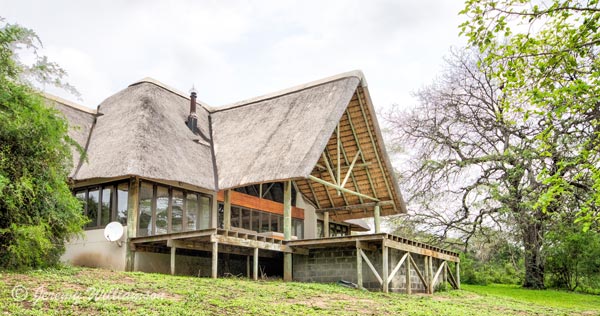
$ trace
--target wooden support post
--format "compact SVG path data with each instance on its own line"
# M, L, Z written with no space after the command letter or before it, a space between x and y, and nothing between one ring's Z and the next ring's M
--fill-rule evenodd
M323 213L324 225L323 229L324 231L324 236L325 238L330 237L329 224L329 212L325 212Z
M381 226L380 211L380 207L379 205L375 205L374 210L374 217L375 233L381 233Z
M433 257L430 256L428 261L429 267L428 266L429 271L429 275L430 293L428 294L433 294L435 285L434 284L435 281L433 269L433 265L432 260L433 262Z
M384 293L388 293L389 289L388 277L389 269L388 265L389 263L389 249L386 245L382 245L382 273L383 291Z
M177 248L172 246L171 248L170 261L170 273L171 275L175 275L176 271L176 250Z
M255 281L258 280L258 262L259 258L258 253L259 248L254 248L253 259L253 278Z
M461 286L460 273L460 263L458 262L456 262L456 277L457 287L460 291Z
M213 242L212 245L212 253L211 272L211 277L214 279L216 279L218 274L218 242Z
M291 234L292 229L291 224L291 211L292 207L291 194L292 182L289 180L284 183L284 225L283 229L284 233L284 241L291 241ZM292 281L292 253L284 253L284 281Z
M356 257L357 263L357 284L359 289L362 289L363 287L362 265L362 256L361 254L362 250L363 249L359 248L359 242L357 241L356 253L357 259Z
M431 284L429 274L429 263L428 265L429 257L427 256L423 256L423 261L424 279L426 284L427 292L429 295L431 293L430 284Z
M251 276L250 257L252 256L248 255L246 257L247 261L246 259L246 270L247 278L251 278Z
M138 217L139 209L139 191L140 183L138 177L130 178L129 185L128 205L127 214L127 239L129 239L137 236ZM126 271L134 271L135 267L135 252L132 248L128 240L125 244L126 248Z
M231 191L229 190L225 190L224 193L224 204L223 223L223 227L226 231L231 229Z
M406 294L410 295L412 291L412 288L410 272L410 267L411 265L409 260L406 260L405 281L406 290ZM409 255L411 254L407 253L409 257L411 256Z
M445 287L448 281L448 276L447 271L448 261L445 261L444 259L443 263L445 266L443 270L443 283Z

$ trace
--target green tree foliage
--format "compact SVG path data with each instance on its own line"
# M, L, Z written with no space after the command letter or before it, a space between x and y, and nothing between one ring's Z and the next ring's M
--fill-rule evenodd
M600 234L593 231L582 231L580 224L574 224L572 219L559 217L554 225L552 230L547 234L546 240L547 240L545 252L547 272L550 286L574 291L579 290L586 292L600 293Z
M469 19L461 25L462 32L487 58L481 62L489 69L493 69L491 76L502 85L504 93L509 96L502 105L506 108L524 112L526 121L530 114L542 115L546 123L544 130L537 135L537 147L547 158L557 162L555 168L547 168L540 175L547 187L535 206L545 211L552 211L550 206L555 202L565 198L569 199L578 188L584 187L595 192L587 198L580 209L578 220L584 224L583 229L588 229L593 222L600 220L598 209L600 202L600 62L598 58L600 39L600 8L597 0L552 0L540 1L518 0L467 0L462 13Z
M72 195L66 181L72 164L71 149L75 143L67 135L68 125L56 110L46 107L43 99L35 90L29 82L36 81L62 85L63 71L56 65L37 55L37 47L40 43L34 32L16 25L6 24L1 20L3 24L0 28L0 267L10 268L41 267L55 265L64 249L64 242L74 234L80 232L86 220L81 211L81 205ZM20 49L30 49L36 57L35 63L30 67L20 62L16 53Z

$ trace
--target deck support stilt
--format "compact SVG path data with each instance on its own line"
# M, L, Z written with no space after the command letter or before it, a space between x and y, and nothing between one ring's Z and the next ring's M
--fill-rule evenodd
M284 241L290 241L292 233L291 220L291 211L292 207L291 194L292 182L287 180L284 184L284 216L283 223ZM292 281L292 253L284 253L284 281Z
M456 275L456 286L460 291L460 263L458 262L455 263Z
M258 280L258 262L259 258L258 253L258 248L254 248L253 259L253 278L255 281Z
M250 255L247 255L246 258L246 272L247 278L251 278L251 270Z
M383 292L388 294L389 290L388 274L389 272L389 248L383 244L382 249L382 274Z
M137 236L138 215L139 205L139 189L140 183L138 177L130 178L129 185L128 207L127 214L128 212L127 229L127 239L129 239ZM134 271L135 267L135 252L133 248L128 241L125 243L126 251L126 264L125 271Z
M211 277L214 279L216 279L218 274L218 242L212 242L212 252L211 271Z
M357 284L359 289L361 289L363 288L363 284L362 265L362 260L361 249L359 246L359 242L357 242L356 252L357 266Z
M434 293L434 283L435 281L433 269L433 265L432 260L433 262L433 257L429 256L429 261L428 259L429 268L428 266L429 272L429 281L430 287L429 285L430 291L429 295Z
M405 267L405 278L406 294L411 294L412 290L411 278L410 273L410 265L411 267L410 260L411 258L408 258L409 260L406 260ZM409 257L410 255L410 253L406 253L408 254Z
M176 247L171 247L170 260L170 273L171 275L175 275L176 273Z
M380 211L380 207L379 205L375 205L374 210L374 219L375 233L381 233L381 224Z

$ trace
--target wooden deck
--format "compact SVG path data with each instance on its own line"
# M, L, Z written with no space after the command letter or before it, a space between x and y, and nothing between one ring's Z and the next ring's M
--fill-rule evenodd
M141 237L130 238L129 245L133 251L149 252L164 251L170 248L171 256L171 274L175 273L176 248L212 252L212 277L217 278L218 260L218 253L227 253L247 256L249 265L251 256L253 260L253 279L257 279L259 257L278 257L278 253L304 255L308 255L311 249L326 248L356 247L356 264L358 287L362 287L362 262L366 263L379 281L384 292L388 291L388 285L403 264L407 271L412 267L429 293L433 293L433 289L440 276L449 281L454 288L460 288L459 254L454 252L389 234L384 233L286 241L246 231L225 230L212 228L202 230ZM381 251L382 260L381 274L372 264L365 251ZM390 272L388 256L389 249L395 249L405 253ZM413 258L414 255L423 257L424 263L420 268ZM437 270L433 271L432 262L434 258L442 261ZM455 271L453 275L448 263L454 263Z

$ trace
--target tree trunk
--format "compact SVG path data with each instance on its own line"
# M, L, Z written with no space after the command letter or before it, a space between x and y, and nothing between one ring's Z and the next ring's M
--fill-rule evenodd
M524 224L523 231L523 238L525 254L524 253L525 269L525 279L522 287L534 289L541 289L545 288L544 283L544 265L541 253L542 239L542 222L534 219L532 223Z

